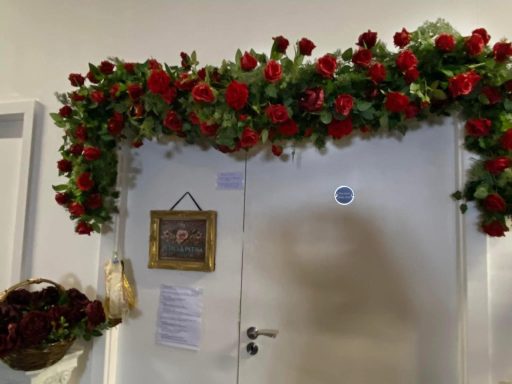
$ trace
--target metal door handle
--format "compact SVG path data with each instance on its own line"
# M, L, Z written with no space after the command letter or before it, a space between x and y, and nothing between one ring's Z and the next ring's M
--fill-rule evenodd
M254 340L258 338L258 336L264 336L274 338L276 338L279 332L278 330L269 329L265 329L259 330L255 327L251 327L247 329L247 335L249 339Z

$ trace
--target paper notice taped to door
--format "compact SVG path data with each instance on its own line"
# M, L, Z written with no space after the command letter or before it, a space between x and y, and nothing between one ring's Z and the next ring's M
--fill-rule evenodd
M201 334L202 296L202 288L179 287L166 285L161 285L156 338L157 344L168 346L195 350L199 350Z

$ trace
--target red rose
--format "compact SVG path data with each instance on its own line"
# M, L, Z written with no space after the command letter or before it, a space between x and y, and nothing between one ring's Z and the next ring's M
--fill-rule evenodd
M212 124L204 123L200 123L200 130L203 135L208 136L215 136L217 133L219 126L219 125L214 123Z
M150 92L157 94L162 94L168 89L170 81L170 76L163 70L159 69L155 69L151 71L151 72L147 80L147 86Z
M483 40L485 45L487 45L489 42L491 38L491 36L487 33L486 29L482 28L479 28L472 31L472 34L475 34L480 35L480 36Z
M474 137L479 137L484 136L489 134L491 127L492 123L489 119L485 119L473 118L475 119L470 119L466 122L465 127L466 131L466 135Z
M418 63L418 61L416 57L412 51L408 50L403 50L405 51L400 52L397 57L396 60L396 64L398 68L401 72L404 72L411 68L416 67Z
M193 87L192 92L193 99L197 102L212 103L215 101L215 96L210 86L206 83L199 83Z
M96 193L89 196L86 201L85 204L87 208L92 210L100 208L102 205L102 198L100 194L98 193Z
M204 67L202 68L197 72L197 76L203 81L205 81L206 77L206 68Z
M83 216L81 215L85 214L85 207L81 204L77 202L72 202L68 207L70 214L76 217Z
M78 187L81 191L87 191L91 189L94 185L94 181L92 180L90 172L84 172L76 179L76 183Z
M85 312L87 316L87 329L92 330L106 321L106 316L102 304L99 300L95 300L89 303L88 303L85 309Z
M502 62L507 60L512 54L512 44L509 42L497 42L493 47L493 51L495 60L498 62Z
M24 314L23 317L20 321L18 329L22 347L27 347L36 346L42 343L48 336L51 330L51 326L48 315L44 312L38 311L31 311Z
M74 135L76 139L83 142L84 141L87 139L87 131L86 127L82 124L81 124L76 127Z
M288 112L285 106L281 104L277 104L273 105L269 105L266 109L265 111L266 115L273 124L282 123L288 120L289 118Z
M241 69L244 71L250 71L254 69L257 65L257 59L248 52L246 51L242 57L241 56L240 63Z
M122 114L118 112L114 112L111 118L110 117L107 123L107 127L110 134L114 136L120 133L124 127L124 119Z
M118 95L120 90L120 85L117 83L113 85L112 86L109 91L110 97L113 99L117 98Z
M62 159L57 162L57 166L59 171L64 173L68 172L72 170L72 165L71 161L64 159Z
M500 102L502 99L501 93L499 89L495 87L494 87L487 86L482 89L482 93L485 95L488 100L490 105L492 105Z
M336 71L337 65L336 57L331 54L327 54L317 60L316 65L316 72L322 76L323 77L328 78L332 78L335 71Z
M139 148L143 145L143 141L141 139L137 139L132 141L131 146L134 148Z
M396 32L393 37L394 45L400 48L403 48L410 43L410 34L404 27L401 32Z
M132 108L133 108L132 115L133 115L138 118L143 116L144 112L144 108L142 104L138 103L139 104L134 104Z
M75 232L81 235L85 235L83 234L89 235L92 231L92 227L87 223L83 222L79 222L76 226L75 228Z
M455 40L453 36L449 34L440 34L435 40L435 45L438 50L445 53L452 52L455 48Z
M270 60L266 65L264 71L264 76L267 81L271 83L272 83L276 82L280 80L282 76L282 68L280 64L274 60Z
M406 108L404 112L406 118L410 119L411 118L415 118L418 114L420 112L420 108L415 104L411 102Z
M353 97L349 94L341 94L336 97L334 105L335 106L335 110L340 114L344 116L348 116L350 113L353 107L354 101L353 102Z
M363 48L372 49L370 48L374 47L377 41L377 33L370 30L366 32L361 34L358 39L357 45Z
M256 145L259 141L260 137L259 135L256 131L249 127L245 127L243 131L242 132L240 139L240 144L241 148L243 148L247 149L252 147Z
M351 134L353 130L352 120L349 118L343 120L339 120L333 119L328 125L328 135L335 139L339 139L343 137Z
M508 168L512 165L512 162L510 158L503 156L488 160L484 163L484 165L485 169L489 172L494 175L498 175Z
M72 92L70 95L71 100L75 102L80 102L85 100L86 98L86 97L80 94L75 91L76 92Z
M85 80L85 78L80 74L75 73L71 73L68 78L72 86L74 86L78 87L83 85Z
M407 84L410 84L417 80L419 76L419 72L417 68L416 67L412 67L405 71L404 76L404 78Z
M181 60L181 65L183 69L189 70L191 67L191 60L190 56L186 53L185 52L181 52L180 54Z
M104 93L100 90L96 90L91 92L90 97L91 101L98 104L102 103L105 99Z
M465 43L467 53L471 56L476 56L480 55L483 51L485 46L484 41L480 35L478 34L474 34L468 38L467 39Z
M93 161L97 159L101 156L101 151L99 148L93 147L85 147L83 151L83 155L85 159L89 161Z
M306 56L310 56L312 52L312 50L316 47L314 43L310 40L306 38L302 38L298 43L299 50L300 54Z
M405 94L398 92L388 92L385 103L385 107L391 112L399 113L404 112L409 105L409 98Z
M99 83L99 81L95 76L93 72L89 71L86 75L87 79L92 83L95 84Z
M175 81L175 85L179 90L188 91L192 90L195 85L196 85L198 81L197 80L192 78L186 73L182 73L179 75L179 79Z
M153 59L148 59L146 63L147 63L148 68L151 70L157 70L162 69L162 66L157 60Z
M133 74L135 71L135 63L125 63L124 62L123 67L129 74Z
M177 132L181 131L182 129L183 124L181 119L179 115L174 111L168 111L164 119L163 124L165 127L172 131Z
M281 156L281 155L283 152L283 147L279 145L272 145L271 149L273 154L277 157Z
M57 193L55 196L55 201L60 205L64 205L68 203L69 201L69 195L65 193Z
M200 123L200 121L198 117L194 112L190 112L188 116L188 120L193 124L195 125L199 125Z
M311 88L313 89L308 89L303 92L299 100L299 106L308 112L312 112L321 110L323 106L324 100L324 90L321 88Z
M489 212L494 213L501 213L505 211L506 209L506 203L504 199L498 194L496 193L492 193L494 194L489 194L483 201L484 208Z
M175 99L177 95L177 91L176 88L172 87L169 87L165 92L161 94L162 99L168 104L171 104Z
M495 220L483 225L482 226L482 230L487 234L494 237L500 237L505 236L505 231L506 233L509 229L506 225L506 224L498 220Z
M299 131L299 128L295 121L294 121L290 119L283 123L279 125L277 129L279 133L280 134L284 136L292 136L296 135Z
M102 61L99 66L98 69L99 67L100 72L106 75L113 73L114 68L114 64L108 61Z
M370 50L368 49L360 48L353 54L352 61L355 64L362 67L368 67L370 63L372 58L372 54Z
M247 103L249 95L249 90L247 85L233 80L227 87L225 96L226 102L229 106L235 110L240 110L245 107Z
M500 140L500 143L503 149L510 151L512 151L512 128L510 129L508 129L502 136Z
M277 52L281 53L285 53L286 50L289 44L289 42L287 39L282 36L276 36L278 37L273 37L275 48Z
M512 93L512 80L507 80L509 81L505 82L504 87L505 85L505 89L508 93Z
M385 66L381 63L377 62L370 66L370 67L368 71L368 74L371 79L374 83L378 83L384 81L386 78L386 71Z
M460 95L466 95L470 94L473 90L475 86L479 81L481 77L477 73L473 71L462 73L453 77L449 79L449 89L453 97L456 97Z
M83 149L83 145L82 144L74 143L76 144L72 144L69 148L69 153L75 156L78 156L82 154Z
M59 115L64 118L66 118L71 116L73 111L71 107L66 105L59 109Z
M129 96L132 100L136 100L138 99L142 96L143 92L143 90L140 84L136 83L132 83L134 84L128 84L127 89L128 94Z
M304 137L310 137L313 133L313 128L307 128L304 132Z

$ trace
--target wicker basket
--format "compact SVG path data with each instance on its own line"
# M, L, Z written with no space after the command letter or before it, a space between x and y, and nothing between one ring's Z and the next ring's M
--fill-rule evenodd
M0 359L11 368L16 370L27 371L39 370L50 366L56 363L64 356L75 340L71 339L34 347L16 349L12 351L7 355ZM62 286L50 280L42 278L25 280L17 284L0 293L0 303L4 301L9 293L17 289L25 287L34 284L47 283L55 286L61 292L66 291Z

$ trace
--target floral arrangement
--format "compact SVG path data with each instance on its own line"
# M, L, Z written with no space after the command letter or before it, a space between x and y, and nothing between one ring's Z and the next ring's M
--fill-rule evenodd
M19 289L11 291L0 304L0 359L14 350L47 345L60 341L69 340L82 337L86 340L90 340L92 336L101 336L101 331L108 329L110 326L106 318L102 303L97 300L91 301L83 293L76 289L60 290L52 285L40 291L31 292L25 289Z
M233 61L224 60L220 66L199 66L195 53L181 53L181 66L167 66L152 58L142 63L125 62L118 59L104 60L98 66L90 64L87 74L71 73L68 78L75 90L57 96L64 106L51 116L64 133L57 170L68 179L67 183L54 186L57 202L65 208L76 223L75 231L81 235L100 230L100 225L111 220L119 193L115 189L118 144L128 142L137 149L146 140L176 137L191 143L206 143L225 153L251 149L259 144L270 143L273 154L280 157L284 145L307 141L322 148L328 139L341 140L356 133L367 136L396 131L405 134L410 120L424 120L433 115L449 115L458 110L465 120L465 148L477 154L464 189L452 195L461 202L460 208L463 214L471 200L481 212L480 228L490 236L503 236L508 229L505 219L512 214L512 94L511 43L503 40L490 45L491 37L484 28L475 29L470 36L463 36L441 19L434 23L426 23L414 32L403 29L395 33L393 39L398 51L390 51L377 37L377 33L369 30L360 35L354 48L325 54L314 60L306 60L317 46L305 37L294 46L294 54L289 57L289 41L283 36L274 37L270 54L238 50Z

